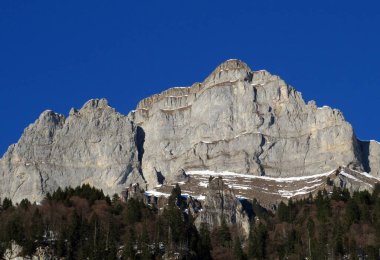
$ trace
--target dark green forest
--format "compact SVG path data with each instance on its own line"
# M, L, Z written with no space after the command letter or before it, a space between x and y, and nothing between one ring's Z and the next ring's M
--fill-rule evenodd
M131 199L125 202L116 195L110 198L101 191L87 185L75 188L59 189L45 198L40 205L32 204L26 199L15 205L7 198L1 201L0 222L0 256L14 243L22 247L21 256L32 256L40 247L52 255L66 259L160 259L164 258L177 259L252 259L379 259L380 239L380 186L376 186L373 193L366 191L351 193L335 187L332 193L321 191L315 196L296 201L289 200L288 204L280 203L275 212L263 210L254 200L255 209L251 219L249 236L244 236L233 227L229 227L223 220L221 226L211 229L205 222L197 229L194 224L194 217L186 209L186 198L181 196L181 191L178 185L174 188L165 208L160 210L139 200Z

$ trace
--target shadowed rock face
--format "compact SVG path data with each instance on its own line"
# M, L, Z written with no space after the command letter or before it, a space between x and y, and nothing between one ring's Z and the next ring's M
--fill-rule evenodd
M299 93L281 79L265 71L252 71L243 61L229 60L219 66L201 83L196 83L186 88L173 88L143 100L138 104L137 109L125 117L108 106L106 99L90 100L78 111L72 109L68 118L50 111L44 111L36 122L27 128L17 144L11 146L0 161L0 174L2 181L0 188L0 197L8 196L17 201L27 197L32 200L39 200L46 192L69 185L74 186L84 183L90 183L110 194L117 192L135 182L151 188L162 182L170 183L180 180L182 171L197 170L225 171L255 175L263 175L275 177L302 176L327 172L344 165L359 171L369 171L376 176L380 176L380 144L374 141L362 142L357 140L350 124L345 121L341 112L328 107L318 108L313 101L306 104Z

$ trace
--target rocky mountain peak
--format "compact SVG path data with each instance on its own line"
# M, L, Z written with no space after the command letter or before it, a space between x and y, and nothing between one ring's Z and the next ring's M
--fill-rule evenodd
M60 122L64 121L65 117L64 115L57 113L51 110L44 110L40 115L37 121L38 122L50 122L58 124Z
M71 109L68 118L51 111L44 111L36 122L27 128L17 144L12 146L0 161L0 175L4 184L0 186L0 194L19 200L25 197L42 198L43 194L60 186L75 186L86 182L112 194L121 190L131 183L140 183L141 187L154 188L158 185L175 183L181 180L181 174L196 171L229 172L238 176L261 176L276 178L309 176L329 172L341 166L346 166L359 172L368 171L374 176L380 176L380 145L376 142L362 142L357 139L350 124L345 121L340 111L326 107L318 108L314 102L305 103L301 94L277 76L263 70L253 71L241 60L229 60L219 65L202 83L195 83L189 87L175 87L142 100L134 111L127 116L122 115L109 106L106 99L93 99L86 102L80 110Z
M81 110L85 110L101 108L105 108L109 107L108 102L108 100L104 98L100 98L102 99L92 99L86 102L81 109Z
M240 60L236 59L230 59L220 64L214 71L214 72L218 72L232 70L239 70L252 71L250 67L244 62Z
M216 85L220 84L224 82L232 82L242 80L248 81L252 79L252 71L247 64L242 61L234 59L225 61L221 64L205 79L204 83L205 87L211 86L212 85Z

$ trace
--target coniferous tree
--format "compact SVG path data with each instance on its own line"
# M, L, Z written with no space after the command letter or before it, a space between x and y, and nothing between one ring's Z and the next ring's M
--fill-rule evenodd
M116 192L112 197L111 203L114 204L120 201L120 197Z
M334 185L331 197L332 200L339 201L342 199L341 192L340 188L335 186Z
M129 228L125 243L125 246L123 252L123 259L136 259L134 247L136 240L135 233L133 229L134 228Z
M210 232L208 228L208 224L206 223L201 223L199 231L200 240L198 252L199 256L206 260L211 259L211 257L210 253L212 249L212 246L210 236Z
M336 224L334 227L333 235L334 239L333 244L334 242L334 254L339 257L341 257L344 255L343 238L343 232L340 223L336 223Z
M151 259L150 246L150 244L148 232L145 224L143 227L142 233L140 239L140 243L141 255L141 259L146 260Z
M349 226L353 223L358 223L360 219L360 209L355 200L353 199L349 199L346 205L346 213L345 215L347 223Z
M5 242L9 242L14 241L18 244L21 244L23 241L25 235L25 231L23 226L21 216L17 215L14 215L7 223L5 229L5 233L6 237L5 238Z
M278 206L277 213L277 214L280 221L287 222L291 219L289 219L290 212L288 207L282 200Z
M2 205L3 210L8 210L8 209L13 207L13 205L12 200L8 198L4 198Z
M142 213L141 206L140 202L138 200L131 198L133 199L129 199L126 206L126 222L131 225L132 225L137 222L140 222L142 217Z
M264 224L260 223L257 225L251 226L251 230L249 235L248 248L248 255L250 258L265 259L266 257L267 236L268 234L267 228Z
M21 201L19 205L22 209L27 210L31 204L29 200L28 199L25 199L21 200Z
M246 257L242 249L242 247L240 239L237 235L234 240L234 246L233 248L234 256L236 260L245 260L246 258Z
M218 228L217 233L220 245L224 247L229 247L232 240L230 231L226 221L224 217L222 217L221 222L221 226Z

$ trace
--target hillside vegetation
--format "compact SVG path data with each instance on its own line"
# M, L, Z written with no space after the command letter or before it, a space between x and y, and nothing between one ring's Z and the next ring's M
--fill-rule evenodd
M181 196L181 191L178 185L173 190L166 207L161 210L134 199L124 202L115 194L111 199L101 191L86 185L74 188L59 189L52 194L48 194L40 205L32 204L26 199L15 205L7 197L2 201L0 216L0 255L9 254L13 244L21 246L20 256L30 256L42 251L48 254L66 259L160 259L164 258L181 259L355 259L379 259L380 239L380 186L376 186L372 194L366 191L358 192L350 195L348 191L335 188L331 194L320 192L314 199L310 196L306 199L279 204L276 212L264 211L256 212L251 220L251 228L248 238L243 237L234 227L229 227L224 221L220 227L209 230L207 223L202 223L198 229L194 226L194 217L186 209L186 199Z

